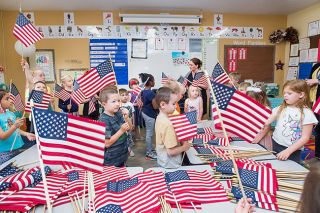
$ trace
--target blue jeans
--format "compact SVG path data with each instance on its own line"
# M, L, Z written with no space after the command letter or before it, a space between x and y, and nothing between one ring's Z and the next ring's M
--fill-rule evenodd
M152 138L154 133L155 123L155 119L148 116L142 112L142 115L144 119L146 127L146 139L145 137L146 143L146 153L151 153L153 148L152 145Z

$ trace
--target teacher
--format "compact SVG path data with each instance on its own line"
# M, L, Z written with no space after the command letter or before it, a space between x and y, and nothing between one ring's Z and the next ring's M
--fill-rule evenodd
M310 87L310 101L314 103L320 96L320 63L317 63L312 67L311 72L309 77L310 78L306 80L307 83ZM319 122L315 128L315 157L320 158L320 125ZM320 115L316 114L318 121L320 121Z
M201 71L202 62L200 59L196 58L191 58L193 59L190 59L189 63L188 63L190 71L187 75L188 82L187 86L190 86L194 79L196 75L204 75L204 72ZM208 86L203 84L198 84L198 86L201 90L201 95L203 103L203 114L204 116L207 112L207 92Z

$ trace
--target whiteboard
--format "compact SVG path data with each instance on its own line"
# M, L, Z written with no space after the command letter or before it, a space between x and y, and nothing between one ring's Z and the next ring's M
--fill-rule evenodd
M181 75L184 76L189 72L189 67L186 65L174 65L172 58L172 52L182 51L177 49L172 49L168 50L168 43L164 38L163 50L155 50L155 38L148 38L148 48L147 59L135 59L131 58L131 39L128 39L128 78L135 78L139 79L139 73L149 73L153 75L155 79L155 87L153 88L158 88L162 86L161 81L161 75L163 71L167 75L176 79ZM207 39L203 40L203 45L202 52L196 53L189 53L189 47L188 38L187 41L186 47L186 51L190 58L199 57L205 64L209 74L211 74L214 66L217 61L218 53L218 39ZM125 88L129 88L122 84L120 87Z

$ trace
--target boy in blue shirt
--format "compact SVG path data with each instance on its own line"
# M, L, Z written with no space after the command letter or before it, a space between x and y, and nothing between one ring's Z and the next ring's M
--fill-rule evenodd
M131 121L129 117L129 111L125 108L120 109L120 98L118 93L116 89L110 88L104 88L100 93L99 98L102 105L105 111L100 115L99 121L104 122L106 126L105 146L104 165L121 167L124 166L128 158L128 153L127 134L126 132L132 129L132 125Z

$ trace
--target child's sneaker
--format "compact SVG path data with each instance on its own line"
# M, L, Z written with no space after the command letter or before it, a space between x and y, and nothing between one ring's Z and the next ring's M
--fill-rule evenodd
M157 155L155 153L151 152L152 153L147 153L146 155L146 159L155 160L157 159Z

